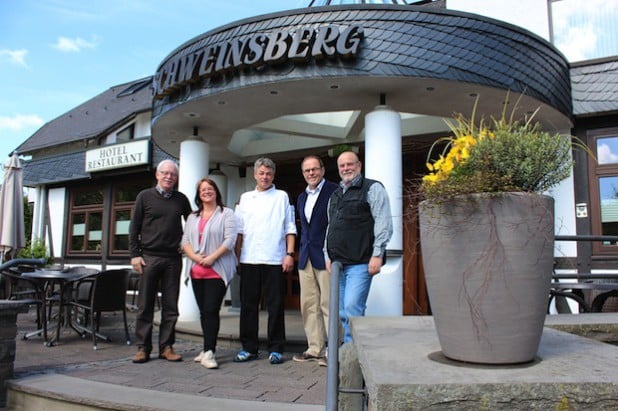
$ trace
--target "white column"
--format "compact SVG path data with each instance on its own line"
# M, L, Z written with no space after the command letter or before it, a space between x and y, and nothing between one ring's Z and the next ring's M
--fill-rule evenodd
M186 195L195 210L194 198L197 182L204 177L208 175L209 169L209 161L210 145L197 136L191 136L180 144L179 175L179 191ZM179 313L178 321L199 321L199 310L194 297L190 281L185 286L184 277L184 271L187 267L183 267L183 275L181 279L180 292L178 305Z
M367 303L366 315L376 315L399 316L403 314L403 259L402 190L402 157L401 134L401 116L387 106L380 105L365 117L365 151L364 174L368 178L380 181L385 187L389 197L393 224L393 236L387 246L387 250L393 251L395 255L388 257L387 262L382 268L380 274L374 277Z

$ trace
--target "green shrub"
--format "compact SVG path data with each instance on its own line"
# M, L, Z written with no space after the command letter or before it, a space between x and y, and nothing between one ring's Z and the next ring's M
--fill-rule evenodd
M52 261L51 257L49 256L48 249L45 245L44 240L38 239L33 242L27 241L26 247L20 250L17 254L16 258L45 258L49 265Z

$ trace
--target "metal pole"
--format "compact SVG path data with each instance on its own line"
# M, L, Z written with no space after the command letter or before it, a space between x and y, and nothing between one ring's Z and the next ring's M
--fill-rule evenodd
M339 276L343 269L342 262L333 262L331 266L330 283L329 308L328 357L327 376L326 411L337 411L338 405L339 377L338 378L339 370L338 354L339 346Z

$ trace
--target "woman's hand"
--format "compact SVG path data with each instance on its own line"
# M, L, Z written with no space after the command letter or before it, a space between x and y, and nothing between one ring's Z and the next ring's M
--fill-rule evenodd
M211 255L206 255L208 256L202 256L201 260L199 264L205 267L211 267L214 263L216 260L216 258Z

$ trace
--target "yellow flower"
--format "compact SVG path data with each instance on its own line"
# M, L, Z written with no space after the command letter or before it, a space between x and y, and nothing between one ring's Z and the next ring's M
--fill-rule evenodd
M477 99L470 119L458 114L446 122L452 132L451 136L437 139L431 146L426 164L429 171L422 179L421 190L427 198L446 198L461 194L480 192L520 191L542 192L560 182L571 173L572 161L570 154L572 148L581 146L578 141L574 143L560 135L542 131L539 123L532 123L532 117L525 116L521 119L516 119L513 112L508 119L505 112L506 104L503 108L502 116L497 119L475 121Z

